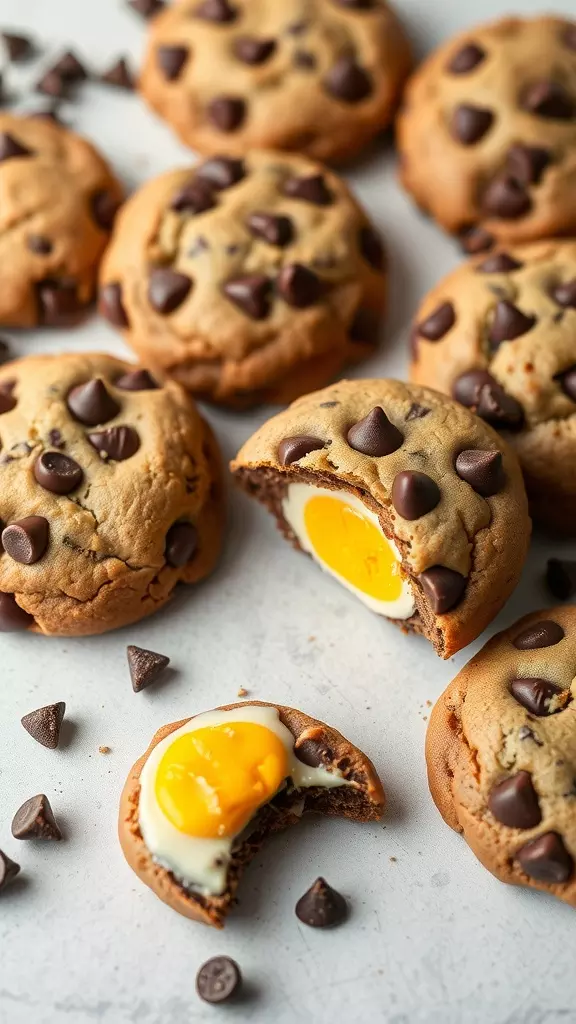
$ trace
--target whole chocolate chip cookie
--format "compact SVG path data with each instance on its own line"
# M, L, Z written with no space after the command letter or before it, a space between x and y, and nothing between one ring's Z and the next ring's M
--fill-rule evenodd
M409 46L400 25L390 8L380 0L181 0L153 19L140 82L141 92L152 107L170 123L184 142L203 153L216 154L224 151L241 156L256 147L300 151L323 161L352 155L389 123L410 65Z
M531 533L524 488L516 456L493 429L459 405L430 390L388 380L349 380L304 397L263 425L243 447L231 467L242 487L270 508L286 538L303 551L378 614L395 620L406 630L425 634L441 657L448 658L479 635L503 605L517 583Z
M120 216L102 267L99 311L121 330L146 364L157 372L174 377L195 394L226 405L249 406L265 400L284 403L330 380L348 363L358 361L373 352L386 288L385 251L369 220L340 178L304 157L255 152L244 159L213 157L192 171L176 170L149 182L127 202Z
M411 380L450 394L505 434L516 450L523 468L533 516L544 524L568 534L576 534L576 480L570 468L576 461L576 242L548 241L517 248L502 248L469 261L442 280L425 299L417 315L413 331Z
M0 324L17 327L30 327L35 325L62 326L79 319L93 298L99 260L107 242L122 194L120 186L102 158L88 142L54 122L40 117L17 117L0 111L0 263L2 283L0 290Z
M222 522L219 455L215 439L187 394L173 381L161 387L148 372L104 355L65 354L57 356L34 356L11 363L0 372L0 507L1 527L0 580L0 631L31 630L44 634L67 635L97 634L137 621L165 604L179 581L193 583L210 573L219 552Z
M576 722L572 702L576 692L574 669L576 654L576 607L563 607L530 614L489 641L450 684L433 709L428 729L426 753L431 794L446 823L461 833L482 864L502 881L542 889L576 907L576 878L573 865L576 857Z
M417 71L406 90L404 108L398 122L398 137L401 159L401 181L422 208L431 214L448 232L460 234L466 251L474 253L488 249L495 240L515 244L576 231L576 23L548 16L531 19L509 18L470 29L441 46Z

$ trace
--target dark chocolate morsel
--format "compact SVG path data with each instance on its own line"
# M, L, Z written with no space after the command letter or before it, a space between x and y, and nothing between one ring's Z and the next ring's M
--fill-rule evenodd
M524 92L521 99L521 104L524 109L540 117L555 120L571 120L576 113L576 106L573 99L561 83L547 80L542 80L533 83Z
M350 447L354 450L366 455L377 457L389 455L401 447L404 439L403 435L389 419L381 407L376 406L362 419L350 427L347 433L347 440Z
M359 344L372 345L376 345L379 340L381 321L381 316L380 312L373 309L360 307L356 311L348 329L348 336L351 342Z
M244 162L240 159L222 156L217 156L208 160L201 165L196 172L196 177L208 182L213 190L223 190L229 188L243 179L246 173Z
M347 903L343 896L329 885L323 878L319 877L310 888L298 901L295 908L295 913L301 922L311 927L318 928L333 927L341 923L346 919L348 912Z
M296 198L320 206L330 205L333 201L333 197L325 182L324 178L320 173L306 177L290 177L284 182L283 193L290 198Z
M454 381L452 393L455 399L465 406L472 409L487 422L497 428L515 430L520 429L523 423L523 410L519 403L511 396L507 394L501 386L487 370L471 370L461 375Z
M192 13L199 18L217 23L229 23L235 20L237 16L237 9L227 0L204 0L198 6L194 8Z
M44 326L65 326L78 320L83 308L78 296L76 283L72 280L47 279L39 282L36 287L39 319Z
M0 892L12 882L20 872L20 865L7 856L1 849L0 852Z
M232 96L220 96L213 99L209 104L207 109L208 117L219 130L226 133L230 133L238 129L244 120L246 108L245 102L241 98Z
M537 795L532 782L532 778L529 772L521 770L511 777L497 784L491 789L488 800L488 807L496 820L507 827L522 829L527 829L535 827L541 822L542 818Z
M255 274L230 279L223 284L222 289L227 298L245 314L256 321L264 319L269 315L272 298L272 282L264 275Z
M551 290L551 295L555 302L563 308L569 308L576 309L576 277L569 282L558 284Z
M322 292L322 283L320 279L314 272L304 265L299 263L292 263L283 267L277 278L277 290L284 300L290 305L298 309L306 308L314 304L320 299Z
M470 255L474 255L489 250L494 243L494 237L482 227L477 225L472 226L464 229L460 234L460 238L461 246L464 252Z
M37 709L22 717L21 724L33 739L48 749L57 749L59 741L61 726L63 721L66 708L65 702L59 702Z
M134 89L134 77L125 58L119 58L100 78L100 82L129 91Z
M127 656L132 685L134 692L139 692L157 680L170 661L169 657L130 644L127 648Z
M140 14L143 18L147 19L151 18L161 11L165 6L164 0L128 0L128 4L136 13Z
M83 478L83 470L72 458L56 451L48 451L41 454L34 465L34 475L36 480L44 489L56 494L64 495L70 493L79 486Z
M120 201L109 192L104 189L95 193L92 198L91 203L92 211L95 222L104 232L110 232L120 205Z
M475 144L486 135L494 122L494 115L491 110L468 104L461 104L453 112L450 126L453 137L462 144L467 146Z
M29 799L18 809L12 821L11 830L14 838L22 840L37 839L58 841L62 839L62 835L54 817L50 803L46 795L40 794Z
M0 135L0 163L13 158L29 157L33 155L32 150L29 149L7 132L2 132Z
M555 378L564 392L572 401L576 402L576 366L569 367L570 368L555 376Z
M549 590L556 599L564 601L571 597L576 591L576 561L564 559L559 559L553 558L548 560L546 572L546 582Z
M37 82L35 86L36 91L48 96L56 98L65 98L69 92L70 86L70 82L59 73L50 67Z
M118 389L130 391L137 391L156 390L160 386L146 369L139 369L127 373L123 375L115 381L115 385Z
M84 66L72 51L66 51L51 69L68 82L78 82L88 79L88 74Z
M333 761L334 757L333 751L321 740L312 738L306 738L300 742L297 742L294 749L296 755L299 761L311 767L317 767L329 764Z
M576 51L576 23L572 22L568 22L564 27L561 37L564 44L570 49Z
M527 627L523 630L513 639L513 646L520 650L530 650L539 649L558 644L565 636L564 630L559 624L552 620L541 620Z
M156 57L158 65L164 76L167 81L175 81L179 76L189 57L189 51L186 46L178 45L160 45L156 51Z
M200 968L196 977L196 990L199 997L205 1002L211 1004L220 1004L232 998L240 988L242 981L241 971L237 963L229 957L223 956L216 956L205 962Z
M207 180L201 177L195 176L181 187L173 197L170 203L170 208L175 211L196 215L213 208L216 204L213 187Z
M503 466L502 454L498 451L488 451L471 449L460 452L455 461L455 469L458 476L469 484L477 493L486 498L494 495L503 489L506 483L506 476Z
M26 630L32 626L34 622L34 618L18 605L13 594L1 592L0 595L0 632L13 632Z
M375 269L379 271L383 270L385 265L385 251L381 240L371 226L366 225L361 228L359 236L359 245L361 253L365 260Z
M485 49L472 42L466 44L453 55L447 65L447 69L450 73L458 75L468 73L474 69L485 60L486 56Z
M419 580L435 615L442 615L453 609L460 601L463 596L466 586L466 578L459 573L444 566L433 566L420 574Z
M521 867L530 878L548 884L561 884L567 882L572 875L574 866L573 860L566 848L560 835L554 832L547 832L526 844L517 851L516 858Z
M310 435L296 435L282 439L278 447L278 457L281 464L285 466L297 461L314 451L319 450L325 447L325 442L318 438Z
M510 175L518 182L525 186L539 183L545 170L549 165L552 159L550 151L544 148L532 146L520 143L516 143L508 150L506 158L506 168Z
M373 92L373 85L371 77L365 69L359 65L353 57L348 55L343 55L337 60L324 78L324 86L329 93L337 99L349 104L356 104L367 98Z
M8 525L2 532L1 539L4 550L11 558L20 563L29 565L39 561L45 552L49 541L49 524L45 517L39 516L31 516Z
M104 458L116 461L123 461L131 457L139 450L140 440L136 430L129 426L117 426L101 431L87 434L90 443Z
M537 322L536 317L524 314L517 306L507 300L502 300L497 303L489 335L489 339L493 348L497 348L502 342L512 340L525 334L533 328Z
M242 36L235 39L233 45L233 52L237 59L244 63L251 65L259 65L266 62L274 53L277 47L275 39L260 39L256 37L248 36Z
M482 208L487 215L503 219L517 219L525 215L531 208L532 202L524 184L511 174L501 173L489 183L482 197Z
M155 311L163 315L167 315L175 311L184 302L192 288L193 281L186 275L166 267L155 267L150 274L148 289L148 300Z
M26 243L29 250L37 255L49 255L53 249L53 244L51 240L43 235L35 234L29 234L26 239Z
M475 267L477 272L490 274L497 273L509 273L522 268L523 264L503 251L489 256L481 263Z
M96 426L107 422L115 417L120 411L120 406L108 391L103 381L99 378L95 378L85 383L74 387L67 396L67 407L76 420L87 426Z
M410 470L406 470L397 474L394 479L391 494L393 506L402 518L409 521L413 521L422 517L437 507L441 498L441 492L435 481L425 473Z
M264 212L256 211L249 215L246 223L249 231L254 237L262 239L272 245L283 247L289 244L293 239L294 233L293 222L289 217L274 215Z
M20 34L8 32L2 32L0 34L10 61L16 63L27 60L35 54L35 47L30 37Z
M129 321L122 300L122 285L118 282L110 282L101 287L99 293L98 310L101 315L113 325L121 328L129 326Z
M454 326L456 319L453 305L449 302L444 302L437 307L426 319L417 325L417 333L429 341L437 341L444 337L447 332Z
M0 415L11 411L17 406L17 400L12 392L17 384L15 380L10 379L0 382Z
M198 534L194 524L187 522L177 522L170 527L166 536L165 557L168 564L175 568L181 568L193 559L198 547Z
M545 717L552 713L550 709L550 703L554 697L559 696L562 692L561 688L549 681L541 678L516 678L510 681L510 691L515 700L531 714L540 717Z

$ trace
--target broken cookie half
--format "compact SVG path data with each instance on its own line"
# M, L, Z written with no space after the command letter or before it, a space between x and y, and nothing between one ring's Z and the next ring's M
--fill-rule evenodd
M495 616L517 584L531 534L526 497L517 457L495 431L465 408L431 390L390 380L345 381L302 398L263 425L241 450L231 467L240 485L267 506L276 517L282 533L374 611L400 624L405 630L425 634L442 658L447 658L476 638Z
M363 821L377 820L383 815L385 796L371 761L337 731L295 709L259 702L228 705L161 728L155 735L147 752L134 766L125 785L120 806L119 835L125 858L136 873L163 901L184 916L221 928L234 902L242 872L270 834L297 823L306 812L317 812Z

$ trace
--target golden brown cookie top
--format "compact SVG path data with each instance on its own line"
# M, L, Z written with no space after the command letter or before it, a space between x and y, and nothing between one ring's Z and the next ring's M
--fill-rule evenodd
M17 116L0 112L0 258L3 283L0 295L0 323L12 326L30 326L37 324L60 325L76 318L92 298L97 264L106 243L122 193L107 164L88 142L56 123L42 118Z
M414 75L406 91L404 111L399 119L399 143L402 160L401 178L409 191L448 231L462 233L469 252L487 248L494 239L517 243L576 230L576 202L573 185L576 168L576 23L550 16L529 19L507 18L470 29L439 47Z
M184 142L205 153L245 153L256 147L302 151L322 160L352 154L389 121L411 62L408 43L392 10L381 0L234 0L181 0L153 19L139 87L149 103L171 123Z

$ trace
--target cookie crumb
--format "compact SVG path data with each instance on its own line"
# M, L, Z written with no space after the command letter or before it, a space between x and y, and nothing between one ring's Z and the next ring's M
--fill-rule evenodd
M106 755L107 754L111 753L111 749L109 746L105 745L101 745L98 749L100 754Z
M397 857L395 856L390 856L389 861L395 863L397 862Z
M244 687L240 686L237 692L237 696L240 697L244 697L248 695L248 692Z

